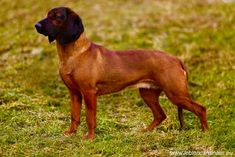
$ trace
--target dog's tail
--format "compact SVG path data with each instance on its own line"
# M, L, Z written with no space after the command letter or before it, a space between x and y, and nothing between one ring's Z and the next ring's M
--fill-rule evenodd
M179 61L182 68L185 72L186 78L188 82L188 72L187 68L180 59Z
M178 116L180 123L180 129L183 129L184 125L183 109L184 108L178 107L178 108ZM185 73L187 82L188 82L188 71L186 67L182 61L180 59L179 61L181 66Z

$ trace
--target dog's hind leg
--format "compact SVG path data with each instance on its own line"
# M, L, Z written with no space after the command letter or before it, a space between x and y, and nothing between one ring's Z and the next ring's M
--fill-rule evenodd
M154 119L153 120L151 124L146 128L141 131L150 131L152 130L164 120L166 119L166 116L159 103L159 96L162 91L163 90L157 89L151 89L143 88L139 88L139 92L141 97L142 97L144 101L150 108L153 114Z
M168 93L170 92L166 93L166 94L173 104L177 105L179 107L187 110L192 112L199 117L201 124L202 130L204 131L208 130L208 127L206 115L206 108L199 104L193 101L192 100L189 96L182 95L178 95L175 93Z
M182 108L178 106L178 118L180 122L180 129L183 129L184 125L183 111L183 108Z

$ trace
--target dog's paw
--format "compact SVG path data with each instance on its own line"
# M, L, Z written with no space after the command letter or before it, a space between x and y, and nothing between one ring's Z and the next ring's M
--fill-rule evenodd
M144 133L150 131L149 128L142 128L140 131Z
M66 131L65 131L63 135L67 137L71 136L72 134L76 133L76 130L72 130L70 129Z
M94 135L92 134L87 134L83 136L83 140L94 140Z

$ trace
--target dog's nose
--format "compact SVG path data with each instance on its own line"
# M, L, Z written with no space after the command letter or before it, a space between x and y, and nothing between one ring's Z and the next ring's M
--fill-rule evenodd
M41 30L42 29L42 25L40 23L36 23L35 26L37 30Z

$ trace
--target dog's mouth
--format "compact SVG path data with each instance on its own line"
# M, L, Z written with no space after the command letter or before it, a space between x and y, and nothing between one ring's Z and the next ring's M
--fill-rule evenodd
M42 24L41 23L37 23L36 22L35 27L38 33L42 34L46 36L47 35L43 29Z
M55 33L52 33L45 31L43 27L40 23L36 23L35 26L36 30L38 33L48 37L48 41L51 43L52 42L56 39L56 35L51 35L54 34L58 34L54 32Z
M41 30L37 30L38 33L44 35L45 36L49 36L48 33L45 32Z

